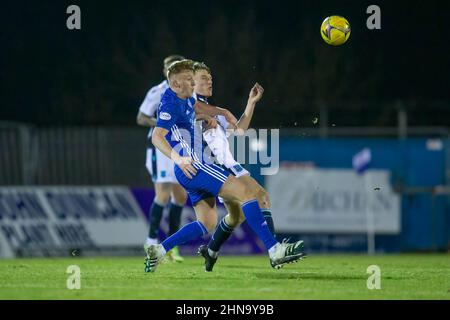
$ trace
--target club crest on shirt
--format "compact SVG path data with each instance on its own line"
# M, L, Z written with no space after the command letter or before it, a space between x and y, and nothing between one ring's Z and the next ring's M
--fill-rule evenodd
M169 120L171 119L171 115L169 113L165 112L161 112L159 116L160 119L165 120Z

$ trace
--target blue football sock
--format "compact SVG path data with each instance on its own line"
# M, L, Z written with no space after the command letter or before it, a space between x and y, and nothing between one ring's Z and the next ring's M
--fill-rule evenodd
M154 201L150 212L150 223L149 234L149 238L155 239L158 237L158 233L162 216L164 208L165 207L161 205Z
M258 236L263 242L266 248L269 249L275 245L277 241L269 230L267 222L265 221L258 204L257 200L252 200L245 203L241 206L245 217L246 217L247 222L252 229Z
M218 252L223 243L229 238L232 233L234 229L225 222L225 218L226 217L222 218L217 227L207 247L213 251Z
M168 234L169 236L173 234L179 230L181 218L182 211L183 209L183 205L179 205L172 202L170 207L169 214L169 232Z
M270 209L261 209L261 211L263 214L264 218L267 223L269 229L273 236L275 237L275 229L273 220L272 216L271 211Z
M185 225L179 231L175 233L171 236L167 238L161 243L167 252L169 251L174 247L181 244L207 234L208 232L201 222L196 221Z

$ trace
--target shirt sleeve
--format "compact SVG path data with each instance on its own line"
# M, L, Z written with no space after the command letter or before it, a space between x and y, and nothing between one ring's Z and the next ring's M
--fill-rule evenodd
M225 117L221 115L217 115L219 116L216 116L216 118L220 125L225 129L227 129L229 125L229 124Z
M176 104L168 102L169 103L162 103L161 106L158 111L157 122L156 127L160 127L166 129L170 131L174 124L175 126L178 115L177 108Z
M139 111L147 116L151 117L155 117L156 115L157 109L160 103L161 99L161 91L156 88L151 88L153 89L149 90L146 96L139 109Z

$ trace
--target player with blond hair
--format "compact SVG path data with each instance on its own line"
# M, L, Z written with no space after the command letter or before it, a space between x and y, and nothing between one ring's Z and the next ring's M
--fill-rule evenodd
M189 60L182 60L171 65L168 70L169 89L164 93L158 112L158 121L152 136L152 141L155 146L175 163L174 171L178 181L187 191L195 211L198 220L187 224L174 234L166 239L160 244L150 245L147 251L147 259L149 271L154 272L158 264L167 252L175 246L202 236L213 231L217 224L216 196L220 196L226 201L231 201L239 204L248 224L263 242L268 252L270 261L273 267L300 259L303 254L301 248L304 242L298 241L294 243L278 242L269 229L258 204L255 191L230 173L217 165L206 162L203 155L202 131L195 129L196 117L196 112L200 112L200 108L195 107L196 101L192 97L195 83L193 61ZM209 115L221 115L222 111L211 108Z

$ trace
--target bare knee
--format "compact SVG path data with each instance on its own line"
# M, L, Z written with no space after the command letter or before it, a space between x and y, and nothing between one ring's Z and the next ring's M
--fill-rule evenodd
M229 213L225 216L225 222L233 229L237 227L245 221L245 218L242 213L237 214L239 215L234 215Z
M241 200L242 202L246 202L257 198L257 191L250 187L250 186L243 184L243 192L241 196Z
M168 190L164 188L159 188L159 191L158 189L154 189L156 190L156 194L155 199L157 203L161 205L165 205L169 202L170 196L170 190Z
M260 187L257 193L257 198L260 208L270 208L270 197L267 191L262 187Z
M217 223L218 216L217 215L216 205L215 198L211 197L200 201L194 206L195 213L198 221L202 224L209 234L215 230Z
M217 225L217 215L215 211L210 211L209 214L207 214L197 215L197 219L206 229L208 233L208 234L212 234L212 233L215 229Z
M185 190L180 186L173 186L172 191L172 198L175 203L180 205L185 203L187 199L187 194Z
M206 229L208 233L208 234L212 234L214 230L215 230L217 225L217 221L213 221L212 219L208 219L201 221L199 220Z
M173 195L173 201L177 204L181 205L186 203L187 198L187 194L181 194L176 195Z
M245 221L245 217L241 212L237 218L236 225L233 227L236 227L243 223Z

